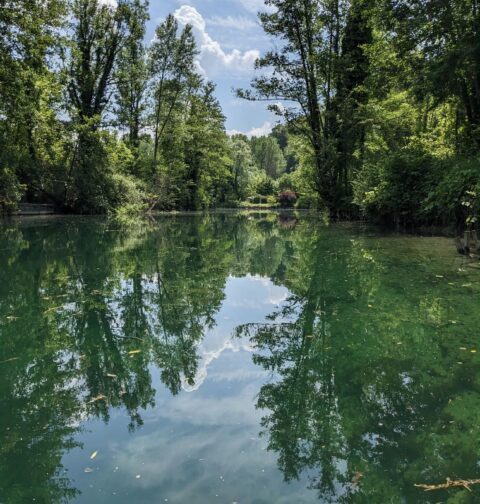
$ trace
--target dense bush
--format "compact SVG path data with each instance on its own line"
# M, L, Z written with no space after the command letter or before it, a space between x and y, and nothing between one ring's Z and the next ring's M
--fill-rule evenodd
M298 198L296 193L293 191L288 190L281 192L278 196L278 202L282 208L292 208L295 204Z
M296 191L297 189L297 183L295 175L292 173L284 173L277 181L277 189L279 192L290 191Z
M422 203L422 218L444 223L456 223L459 227L476 225L480 211L480 159L474 158L472 159L452 159L443 163L435 180L431 180L427 197Z
M254 187L255 191L258 195L265 196L273 195L275 191L275 187L274 182L270 177L266 176L260 176L256 182Z
M404 150L382 159L379 164L365 165L354 183L355 203L359 205L365 215L379 220L412 222L420 220L421 206L427 195L429 182L434 172L438 167L432 157L422 151L410 150Z
M25 190L25 188L18 180L14 172L8 168L0 169L0 213L10 213L15 210Z
M479 212L480 202L480 159L461 159L453 157L445 159L437 159L422 151L405 150L390 156L380 165L365 166L354 183L355 201L367 217L388 222L423 224L454 224L461 226L475 224Z

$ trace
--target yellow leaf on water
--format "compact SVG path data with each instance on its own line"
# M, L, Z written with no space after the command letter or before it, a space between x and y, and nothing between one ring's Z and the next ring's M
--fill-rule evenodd
M477 350L476 349L472 349L471 352L472 353L477 353Z
M47 314L53 311L57 311L63 308L63 306L54 306L56 307L52 307L44 311L43 314Z
M94 403L101 400L105 400L107 398L104 395L100 394L94 398L93 398L88 402L90 403Z
M133 355L141 353L141 350L132 350L128 352L129 355Z
M94 451L90 456L90 458L91 460L95 459L98 454L98 451Z
M460 347L460 350L465 351L468 349L465 347Z
M106 376L112 378L116 378L117 376L117 375L109 373L108 372Z
M373 305L369 304L368 303L368 308L373 308Z
M436 275L437 278L444 278L444 276L442 275Z

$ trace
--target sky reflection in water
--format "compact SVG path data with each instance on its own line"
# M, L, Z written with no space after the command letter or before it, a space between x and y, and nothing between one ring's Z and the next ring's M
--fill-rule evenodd
M0 503L46 502L190 502L262 503L281 502L475 502L479 495L460 490L426 495L413 484L476 476L480 435L479 358L477 354L479 274L476 265L456 256L449 240L388 234L359 225L322 225L315 216L221 215L162 217L154 225L122 230L98 219L64 219L10 223L1 228L0 273Z

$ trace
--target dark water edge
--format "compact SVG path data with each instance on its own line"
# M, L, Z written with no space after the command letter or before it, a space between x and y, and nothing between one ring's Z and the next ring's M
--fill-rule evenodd
M478 487L425 493L414 484L477 477L480 454L480 342L478 338L480 275L475 263L456 254L450 239L437 236L405 235L362 223L323 223L317 215L239 212L160 215L155 221L124 228L99 217L65 216L13 219L0 233L0 502L117 502L380 503L479 502Z
M147 221L152 218L167 216L173 217L178 216L223 215L253 214L258 215L275 214L289 216L304 217L308 217L324 221L325 215L321 212L316 210L302 209L274 208L214 208L206 210L199 210L195 211L189 210L161 211L155 211L150 214L140 217L140 221L144 220ZM385 232L393 232L401 234L407 234L429 236L439 236L454 237L459 234L459 229L455 224L431 225L399 225L375 222L367 219L339 219L332 217L326 220L332 224L353 223L373 226ZM84 215L57 212L52 214L50 213L31 215L25 215L15 214L9 215L0 213L0 224L6 224L20 221L39 222L44 222L45 220L62 218L81 219L86 218L103 219L107 220L108 216L100 214L96 215L82 214Z

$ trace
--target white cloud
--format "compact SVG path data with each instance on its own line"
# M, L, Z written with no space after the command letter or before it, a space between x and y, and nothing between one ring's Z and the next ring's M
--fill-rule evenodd
M205 349L203 344L200 345L198 351L200 359L200 365L198 369L192 385L189 385L185 379L182 380L182 387L185 392L192 392L198 390L208 376L208 369L212 362L220 357L224 351L229 350L235 352L244 351L253 352L253 348L249 346L248 342L243 342L233 336L227 338L220 347L211 350Z
M270 121L266 121L262 126L254 128L246 132L242 132L237 130L230 130L226 132L230 136L237 134L245 134L248 138L255 137L266 136L270 134L274 126Z
M273 124L269 121L266 121L263 125L257 128L252 128L248 133L247 131L247 136L252 137L266 136L266 135L270 134L273 128Z
M264 0L237 0L237 2L250 12L255 13L259 12L260 11L265 11L268 9L265 5Z
M225 17L215 16L207 19L207 24L224 28L241 30L243 31L255 28L258 26L257 22L250 18L246 17L235 17L230 15Z
M99 0L98 4L103 5L110 7L115 8L119 5L118 4L116 0Z
M253 70L255 60L260 56L259 51L255 49L242 52L237 49L228 52L224 51L218 41L212 39L206 30L206 22L202 15L194 7L187 5L183 5L173 13L176 18L182 25L191 24L199 49L198 64L204 74L211 78L227 69L230 75L240 73L249 72Z

